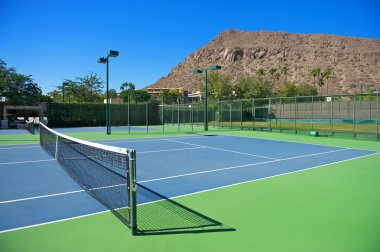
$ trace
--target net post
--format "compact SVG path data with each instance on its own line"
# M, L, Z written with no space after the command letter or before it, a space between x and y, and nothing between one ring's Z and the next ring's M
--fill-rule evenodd
M298 133L297 128L297 112L298 108L297 103L297 96L295 96L294 99L294 109L295 107L294 112L294 120L295 134L297 134Z
M129 157L129 197L130 203L129 201L130 213L130 224L132 235L136 235L137 233L137 207L136 192L137 188L136 179L136 151L131 149L128 153Z
M57 134L56 136L55 151L55 159L58 159L58 145L59 137Z
M379 129L379 123L380 111L379 107L380 109L379 104L379 93L377 93L377 97L376 108L377 112L376 121L376 137L378 141L380 140Z
M177 122L178 132L180 132L180 101L178 96L177 98Z
M130 124L130 98L128 93L128 119L127 117L128 121L128 132L130 135L130 127L131 129Z
M243 129L243 101L241 98L240 103L240 125L242 131Z
M146 124L146 132L148 135L149 129L148 131L149 119L149 113L148 102L146 102L146 107L145 105L146 109L145 113L146 112L145 114Z

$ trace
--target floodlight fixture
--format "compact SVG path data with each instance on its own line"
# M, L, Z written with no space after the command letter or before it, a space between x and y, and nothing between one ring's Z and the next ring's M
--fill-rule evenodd
M203 73L203 71L198 69L196 69L192 71L193 73L194 74Z
M220 70L221 68L222 67L218 65L215 65L211 66L207 69L210 70Z
M114 50L110 50L108 53L108 57L115 57L119 56L119 52Z
M107 63L107 58L106 57L102 57L98 59L98 63L104 64Z

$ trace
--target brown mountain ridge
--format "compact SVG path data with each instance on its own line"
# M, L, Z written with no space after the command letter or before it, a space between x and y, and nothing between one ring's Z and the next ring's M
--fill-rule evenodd
M276 68L278 72L284 64L288 69L286 78L283 74L279 80L275 82L275 86L281 86L285 80L297 83L313 83L313 79L309 74L310 70L318 67L322 70L331 69L332 73L331 78L327 80L323 93L349 93L355 91L349 88L353 84L374 84L376 89L380 90L380 39L366 39L331 35L311 34L291 34L284 32L271 32L267 31L249 32L234 30L227 30L217 36L205 46L189 55L185 60L177 65L169 74L146 88L176 88L181 87L192 92L199 91L199 76L193 75L192 70L198 68L205 68L211 65L222 65L221 74L230 74L233 78L233 85L237 82L239 76L243 74L255 75L257 69L264 68L267 79L270 79L269 68Z

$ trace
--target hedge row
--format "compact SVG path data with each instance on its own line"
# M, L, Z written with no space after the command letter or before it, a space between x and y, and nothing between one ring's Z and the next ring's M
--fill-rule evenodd
M68 104L56 103L47 103L47 116L50 127L81 127L102 126L106 125L106 104L82 103L72 103ZM129 110L131 115L128 117L128 104L110 104L110 118L111 126L123 126L128 125L128 119L131 126L132 125L147 125L145 124L154 125L161 124L160 120L158 104L152 104L141 103L137 104L130 104ZM148 121L146 116L148 113Z

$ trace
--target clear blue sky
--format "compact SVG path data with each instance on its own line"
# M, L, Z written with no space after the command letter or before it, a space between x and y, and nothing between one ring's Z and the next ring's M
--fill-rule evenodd
M0 0L0 58L4 60L9 67L15 67L19 73L31 75L40 86L45 94L61 84L64 79L72 79L93 72L99 74L105 81L105 66L97 63L98 57L105 56L108 49L119 50L120 57L110 59L110 87L118 90L121 83L127 81L135 83L138 88L142 88L155 82L161 77L166 75L192 52L202 47L225 29L236 29L248 31L268 30L273 31L285 31L291 33L318 33L380 39L380 0L332 1L251 1L247 0L221 1L186 1L106 0L102 1L68 0Z

